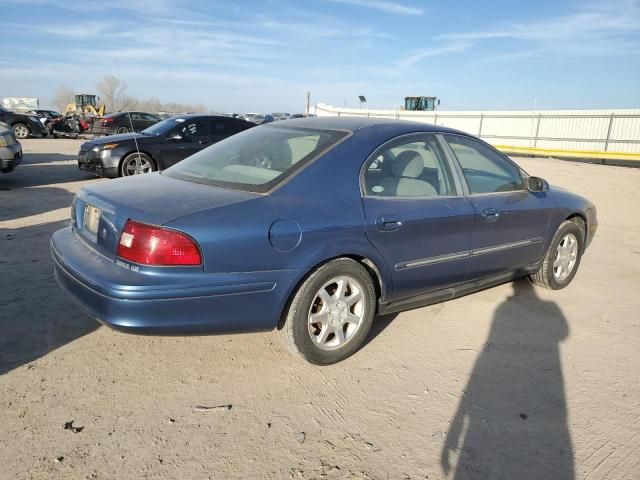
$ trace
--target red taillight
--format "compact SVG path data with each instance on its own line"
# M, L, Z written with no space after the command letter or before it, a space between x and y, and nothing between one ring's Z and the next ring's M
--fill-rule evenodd
M112 118L103 118L101 121L102 125L105 125L114 121L114 119Z
M117 255L122 258L136 263L148 265L198 265L202 263L200 252L196 243L188 235L172 230L148 225L129 220L127 221L121 234L117 250Z

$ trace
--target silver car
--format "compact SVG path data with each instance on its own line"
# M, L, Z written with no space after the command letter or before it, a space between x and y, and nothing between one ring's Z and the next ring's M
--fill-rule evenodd
M19 141L17 140L11 127L5 123L0 122L0 172L5 173L11 172L22 160L22 147Z

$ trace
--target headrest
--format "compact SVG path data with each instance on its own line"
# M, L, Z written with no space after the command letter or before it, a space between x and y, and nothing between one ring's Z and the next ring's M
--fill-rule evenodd
M271 168L283 172L292 166L292 151L288 141L278 141L271 145L268 151L271 158Z
M422 174L424 167L424 163L422 157L419 152L412 150L406 150L399 154L397 158L392 163L392 173L394 177L400 177L417 178Z

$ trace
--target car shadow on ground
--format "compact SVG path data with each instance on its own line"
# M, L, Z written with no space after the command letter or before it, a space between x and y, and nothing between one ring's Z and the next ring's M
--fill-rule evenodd
M19 220L23 222L33 223L25 218L54 211L61 208L70 208L75 193L56 187L37 187L39 188L17 189L10 192L0 191L0 228L9 228L22 225L13 225L18 222L4 223L14 220ZM66 217L70 218L70 210ZM2 184L0 181L0 190Z
M567 338L569 331L567 321L559 307L553 302L541 300L528 280L519 280L513 283L514 293L496 309L488 339L477 359L446 436L440 463L445 474L453 473L453 479L541 479L570 480L574 478L574 464L572 444L567 422L567 409L559 347L560 342Z
M98 178L87 172L79 170L74 156L61 154L49 153L29 153L24 155L22 162L12 172L5 174L0 174L0 191L15 190L21 188L65 183L72 182L83 181Z
M380 315L375 317L369 333L367 337L358 350L365 348L369 344L388 327L399 314L400 313L390 313L392 314Z
M53 267L49 249L49 242L52 233L68 224L67 220L14 229L0 229L0 332L0 375L26 364L30 363L44 355L97 329L101 325L71 303L67 295L63 295L53 276Z

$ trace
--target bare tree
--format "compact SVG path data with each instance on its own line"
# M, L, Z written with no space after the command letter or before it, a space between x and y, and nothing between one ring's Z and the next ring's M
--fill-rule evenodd
M112 75L105 75L97 87L98 91L101 95L101 100L105 105L107 111L129 111L134 109L151 113L157 113L163 111L177 113L187 112L196 113L203 113L207 111L207 107L201 104L185 104L173 102L164 103L156 98L152 98L143 100L130 96L126 94L127 83Z
M127 87L127 83L112 75L106 75L98 85L98 90L106 107L107 111L117 111L129 109L131 104L135 103L135 100L125 94Z
M75 93L72 88L61 85L56 89L52 103L60 112L64 112L67 105L71 103L75 103Z

